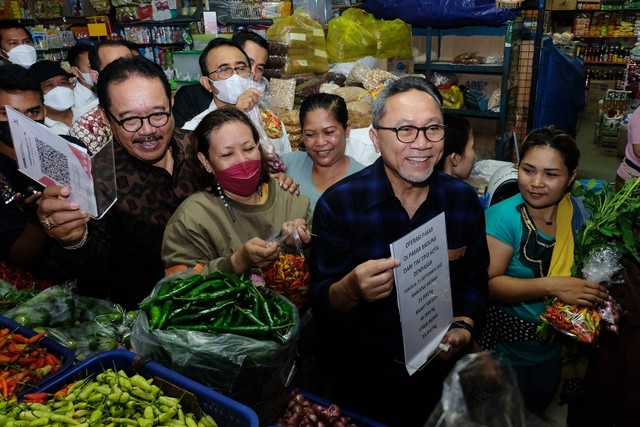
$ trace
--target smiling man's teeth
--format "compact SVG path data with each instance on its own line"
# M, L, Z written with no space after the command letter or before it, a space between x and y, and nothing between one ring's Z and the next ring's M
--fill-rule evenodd
M428 160L428 158L420 157L408 157L410 158L406 158L410 161L423 162Z

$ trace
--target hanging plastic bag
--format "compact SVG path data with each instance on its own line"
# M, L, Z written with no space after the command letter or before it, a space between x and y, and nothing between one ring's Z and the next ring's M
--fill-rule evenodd
M376 58L383 59L398 57L412 57L412 48L413 44L411 30L409 26L403 21L399 19L389 20L380 19L372 21L370 28L371 33L377 38L377 51Z
M352 9L348 9L344 14L329 21L326 41L328 57L329 61L333 63L353 62L368 56L376 56L378 48L378 42L375 36L358 20L359 16L347 13Z
M279 243L279 252L278 259L268 267L262 269L263 277L265 281L265 286L282 295L294 304L299 309L306 307L308 300L308 293L310 281L310 273L302 249L303 244L297 232L295 230L292 235L282 236L271 240ZM287 244L288 240L293 240L293 245Z

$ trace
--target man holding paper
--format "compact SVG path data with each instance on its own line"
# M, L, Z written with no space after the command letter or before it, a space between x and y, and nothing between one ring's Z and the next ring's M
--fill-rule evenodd
M158 65L142 57L119 58L102 69L97 86L101 112L105 121L111 125L114 141L114 159L116 168L117 202L100 220L94 221L71 199L69 189L61 186L49 186L44 191L38 215L43 224L49 224L47 233L60 243L54 256L77 280L79 293L112 300L128 308L135 308L165 274L160 255L162 237L166 223L180 203L194 191L193 183L195 170L192 163L194 158L187 139L174 134L174 123L171 111L171 90L165 74Z
M439 400L443 381L458 356L470 349L475 325L484 314L488 293L487 281L488 253L483 210L473 189L462 181L433 170L443 153L444 131L441 99L434 86L421 77L406 77L388 83L373 104L371 138L381 157L373 164L329 188L318 201L314 214L312 251L310 262L312 282L311 293L313 312L319 323L316 358L319 377L325 381L323 394L335 402L388 425L422 426ZM410 376L403 360L403 336L394 271L402 261L390 257L390 245L442 213L445 219L447 250L450 275L453 318L446 319L442 350L437 357ZM445 332L451 320L451 330Z

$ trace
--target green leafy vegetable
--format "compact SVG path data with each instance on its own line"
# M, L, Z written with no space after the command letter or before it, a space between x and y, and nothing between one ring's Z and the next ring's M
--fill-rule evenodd
M592 213L592 217L587 220L583 229L578 234L574 265L571 273L578 278L590 254L595 249L606 247L614 247L623 256L628 255L640 262L640 235L633 230L640 228L640 178L634 178L625 182L623 188L616 193L608 183L601 189L596 190L596 181L592 179L586 185L579 181L574 185L573 194L577 196L583 196L585 205Z

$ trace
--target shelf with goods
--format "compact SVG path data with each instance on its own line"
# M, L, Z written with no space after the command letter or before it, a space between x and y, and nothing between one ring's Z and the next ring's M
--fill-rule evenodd
M122 2L115 7L116 22L112 25L117 36L136 45L141 55L159 64L165 71L171 81L175 76L175 68L173 64L173 52L192 51L194 47L194 35L203 33L202 10L202 3L184 0L175 3L175 8L159 10L149 5L143 5L137 6ZM144 6L150 6L146 10L140 10Z
M522 20L517 19L498 26L471 26L448 28L427 27L423 28L413 27L414 45L424 46L426 56L424 64L415 63L414 70L423 73L429 78L433 78L435 73L446 75L454 74L458 85L463 85L469 90L482 93L488 100L493 93L499 93L499 107L497 111L470 108L471 104L458 109L445 109L445 112L485 121L489 119L496 123L485 123L474 127L474 135L477 127L486 129L486 138L490 144L495 144L493 156L501 161L506 155L507 136L515 124L515 108L517 93L515 74L518 61ZM469 53L471 47L477 58L472 58L472 63L455 63L456 57ZM480 56L485 60L493 58L494 63L481 63Z
M632 104L639 97L638 90L634 89L632 51L640 33L640 3L627 3L627 7L603 1L602 3L579 3L578 7L588 5L589 9L585 8L559 11L557 10L547 11L547 26L554 32L569 32L573 34L571 45L566 48L568 52L583 60L586 73L585 89L586 93L586 106L581 114L584 119L595 122L598 129L605 121L610 124L612 120L604 116L602 106L607 93L622 93ZM597 134L596 141L600 146L602 141L610 139L610 135Z
M565 47L568 53L582 59L589 70L593 66L605 66L616 67L625 66L628 57L640 32L640 9L603 10L606 4L590 3L600 5L600 9L587 10L583 9L547 11L547 24L549 31L557 34L564 33L571 33L574 37Z
M263 35L267 28L272 25L274 20L284 16L289 16L295 8L302 8L308 11L312 17L326 28L327 22L333 17L341 15L344 10L362 5L362 1L356 0L341 0L337 1L321 0L297 0L289 1L285 0L266 2L251 0L209 0L208 4L209 10L216 12L218 16L219 32L224 33L234 33L246 29L255 31Z

